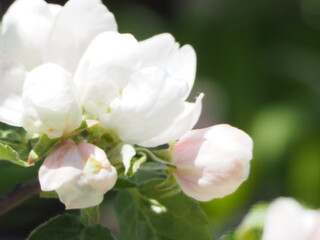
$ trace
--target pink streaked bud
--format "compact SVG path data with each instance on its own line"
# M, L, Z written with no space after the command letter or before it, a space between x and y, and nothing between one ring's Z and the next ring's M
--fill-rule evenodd
M235 191L247 178L249 174L250 162L252 158L253 144L252 139L243 131L226 124L221 124L207 128L195 130L188 132L180 138L174 147L172 153L172 162L178 167L174 171L175 178L185 194L199 201L208 201L217 198L221 198Z
M55 190L58 194L61 201L65 204L67 209L78 208L86 208L100 204L103 199L103 195L114 186L117 178L117 173L115 168L110 164L104 151L94 145L86 143L75 144L72 140L65 140L58 145L48 156L39 170L39 179L42 191L51 191Z

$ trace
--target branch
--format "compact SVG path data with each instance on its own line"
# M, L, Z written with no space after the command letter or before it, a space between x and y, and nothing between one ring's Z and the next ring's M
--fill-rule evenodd
M30 198L35 195L40 194L41 190L40 189L40 185L38 179L35 179L28 182L21 184L17 185L15 188L8 192L0 198L0 215L1 215L12 209L23 202L24 201Z

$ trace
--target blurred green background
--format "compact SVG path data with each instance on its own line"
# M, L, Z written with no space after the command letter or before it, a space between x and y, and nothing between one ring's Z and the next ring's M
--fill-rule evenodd
M195 48L198 58L197 78L191 100L200 92L205 92L204 109L197 127L204 127L222 122L231 124L248 132L254 140L255 146L250 177L235 193L225 198L202 204L210 219L214 235L219 236L227 230L235 228L252 205L261 201L269 201L279 196L290 196L313 208L320 208L320 0L106 0L106 5L114 13L118 23L120 32L128 32L134 34L137 39L141 40L163 32L171 32L181 44L189 43ZM0 217L0 239L22 239L36 225L63 210L63 206L55 200L41 200L34 198L13 211ZM0 162L0 195L17 184L36 176L36 169L22 169ZM3 0L0 6L1 16L12 1ZM8 238L14 235L18 238Z

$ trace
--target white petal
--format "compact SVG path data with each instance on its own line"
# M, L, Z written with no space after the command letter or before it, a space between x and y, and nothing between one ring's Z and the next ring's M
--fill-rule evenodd
M311 230L310 239L307 240L316 240L320 239L320 211L318 210L314 210L312 214L313 215L311 221L310 220L310 215L308 218L308 224L307 222L308 228L311 224Z
M262 240L282 240L286 239L295 240L306 240L310 237L316 226L317 216L316 212L312 213L309 211L303 209L299 203L295 200L291 198L279 198L272 203L269 207L266 216ZM309 221L311 220L311 224L307 224L306 220Z
M137 43L136 39L130 34L121 34L114 32L107 32L99 35L92 41L80 62L75 77L80 93L83 105L86 110L92 117L96 117L108 110L110 102L116 97L120 95L119 91L127 84L129 76L137 64L138 60Z
M64 184L78 176L82 175L82 170L85 164L85 162L81 156L75 143L70 140L67 140L60 143L47 157L42 165L39 170L39 179L42 191L50 191L55 190Z
M10 125L17 126L21 126L22 110L22 87L24 82L25 76L25 71L23 67L15 62L8 59L7 57L0 55L0 86L1 84L0 93L0 121Z
M144 64L151 66L155 66L161 64L165 64L169 57L170 58L172 54L177 52L179 48L179 44L175 42L174 38L171 34L167 33L163 33L150 38L139 42L139 47L141 52L141 56L144 61Z
M21 0L13 2L6 14L4 15L2 24L3 44L4 52L24 65L29 70L42 63L42 51L56 14L57 10L53 12L46 2L42 0Z
M86 208L98 205L102 202L103 198L103 193L100 192L91 187L87 180L84 176L81 176L68 182L67 182L56 190L59 196L60 201L64 203L67 209L77 209Z
M157 66L165 68L173 78L179 79L188 82L189 87L189 91L186 97L190 92L193 86L195 78L196 68L196 55L194 49L189 45L185 45L181 48L179 48L179 44L175 42L174 38L171 34L166 33L160 34L146 40L139 42L140 49L142 58L144 62L144 66Z
M3 43L2 28L2 24L0 21L0 52L2 55L3 51Z
M79 88L79 94L81 97L81 102L87 116L94 119L98 119L100 115L105 113L108 111L110 103L119 95L119 90L115 84L109 81L107 81L103 78L99 78L92 81L83 83Z
M111 165L104 151L94 145L86 143L79 143L78 147L81 157L87 161L85 167L84 165L83 173L91 187L100 192L105 193L113 187L116 182L117 178L117 172L115 168Z
M62 6L57 4L48 4L49 12L50 10L51 15L55 18L61 10L62 8Z
M187 103L189 102L184 103L184 109L181 114L176 117L173 121L169 128L168 128L157 136L139 144L146 147L152 147L171 142L181 137L185 133L191 130L197 122L201 113L202 105L202 101L204 94L200 94L197 98L196 103Z
M125 168L125 174L127 174L128 169L129 171L131 161L132 159L136 154L136 152L133 146L129 144L124 144L121 150L122 160L122 161Z
M114 17L102 3L100 0L69 0L60 12L57 17L52 28L44 54L44 58L46 62L53 62L61 65L69 71L73 73L75 70L81 57L88 46L95 36L102 32L109 31L117 31L117 26Z
M131 77L127 87L123 89L123 93L121 97L112 102L110 106L110 113L105 115L101 119L101 123L107 127L115 130L123 141L133 144L139 144L158 135L165 130L170 127L175 117L183 111L184 107L184 101L183 97L188 90L188 86L184 82L176 81L170 78L163 69L155 68L147 68L138 72Z
M23 96L23 126L28 132L47 134L49 138L57 138L78 128L82 121L82 112L72 81L71 74L59 66L54 64L45 64L38 67L28 74L24 87Z

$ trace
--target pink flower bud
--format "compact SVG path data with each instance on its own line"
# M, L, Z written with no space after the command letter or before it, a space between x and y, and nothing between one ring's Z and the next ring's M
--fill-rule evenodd
M85 143L81 143L77 146L72 140L65 140L58 145L48 156L39 170L39 179L42 191L50 191L55 190L58 194L61 201L65 204L67 209L76 208L86 208L100 204L103 199L103 195L114 186L117 178L117 173L115 168L110 164L104 151L101 149L91 144Z
M172 162L178 167L174 171L175 178L185 194L199 201L208 201L214 198L220 198L232 193L247 179L249 173L250 161L252 158L253 143L251 138L247 134L240 130L226 124L212 126L208 128L195 130L188 132L180 138L174 147L172 153Z

